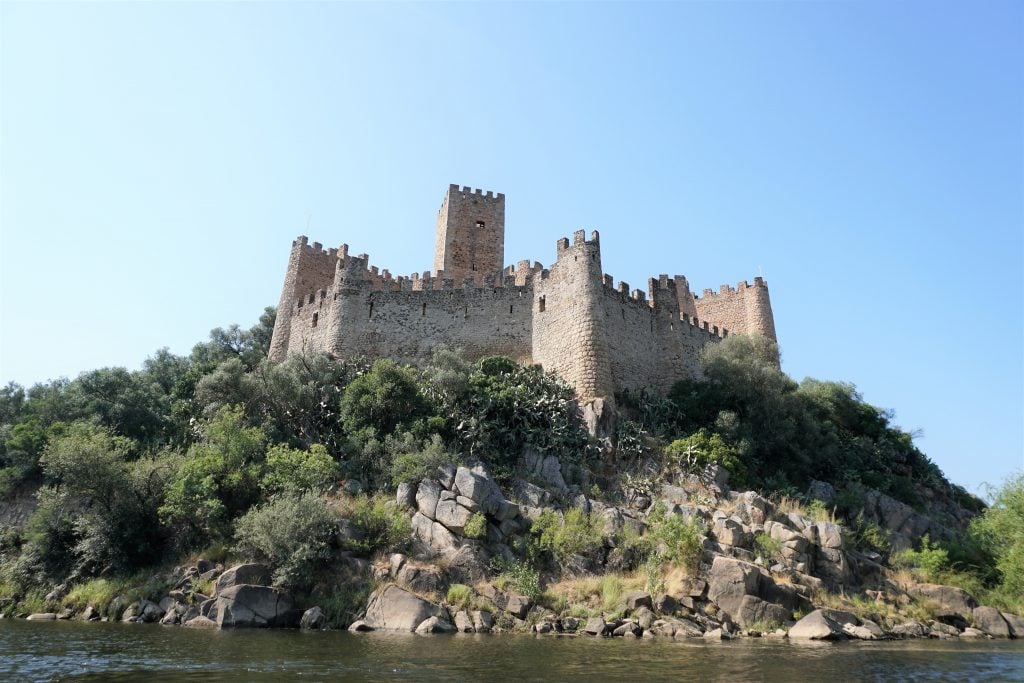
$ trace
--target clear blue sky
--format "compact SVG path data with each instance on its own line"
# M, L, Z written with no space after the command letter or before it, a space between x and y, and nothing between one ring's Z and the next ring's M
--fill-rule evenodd
M895 409L899 425L923 432L917 443L955 480L975 491L1024 467L1024 5L1018 2L761 2L624 4L28 3L0 2L0 196L2 296L0 380L29 383L107 365L135 367L160 346L185 354L215 326L254 323L264 305L276 304L291 240L302 232L330 247L345 242L396 274L430 269L435 211L449 182L507 193L507 260L553 261L556 239L579 228L601 230L605 272L641 288L651 275L684 273L697 290L764 274L770 286L785 368L792 376L853 381L871 403Z

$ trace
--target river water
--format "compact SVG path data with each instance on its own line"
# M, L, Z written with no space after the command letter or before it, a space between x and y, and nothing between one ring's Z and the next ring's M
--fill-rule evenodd
M413 634L277 631L204 631L149 625L0 620L0 680L32 681L53 680L108 681L112 680L301 681L365 680L510 681L740 681L1024 681L1024 641L920 641L792 644L784 641L754 639L717 643L700 640L625 639L513 635L418 636Z

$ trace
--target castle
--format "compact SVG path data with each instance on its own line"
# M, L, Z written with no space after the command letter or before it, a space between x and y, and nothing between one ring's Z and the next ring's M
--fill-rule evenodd
M469 359L501 354L554 371L574 387L583 405L596 399L612 401L616 390L648 388L665 392L676 379L699 376L698 353L707 344L721 340L728 334L758 334L777 340L767 285L762 278L696 296L683 276L650 278L646 293L602 273L599 233L575 232L572 242L565 238L557 240L555 261L549 268L527 261L504 267L504 195L451 184L438 212L433 271L404 277L370 265L367 254L351 255L346 244L326 250L302 236L293 241L268 357L276 362L295 352L318 351L341 357L389 357L404 361L426 360L437 344L462 349Z

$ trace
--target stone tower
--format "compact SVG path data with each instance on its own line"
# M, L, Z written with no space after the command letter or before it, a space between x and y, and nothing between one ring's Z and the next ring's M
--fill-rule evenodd
M489 275L502 270L504 266L504 225L505 195L501 193L495 194L453 184L449 187L438 213L433 268L437 277L449 278L460 284L467 277L480 282L484 275Z

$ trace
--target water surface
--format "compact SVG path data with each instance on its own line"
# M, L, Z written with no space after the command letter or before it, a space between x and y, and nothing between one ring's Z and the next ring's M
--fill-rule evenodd
M420 636L409 634L278 631L203 631L152 625L0 620L0 681L80 680L327 681L343 679L375 681L415 680L442 681L511 680L529 681L670 680L731 681L1024 681L1024 641L915 641L792 644L784 641L753 639L719 643L691 640L642 639L637 640L515 635Z

